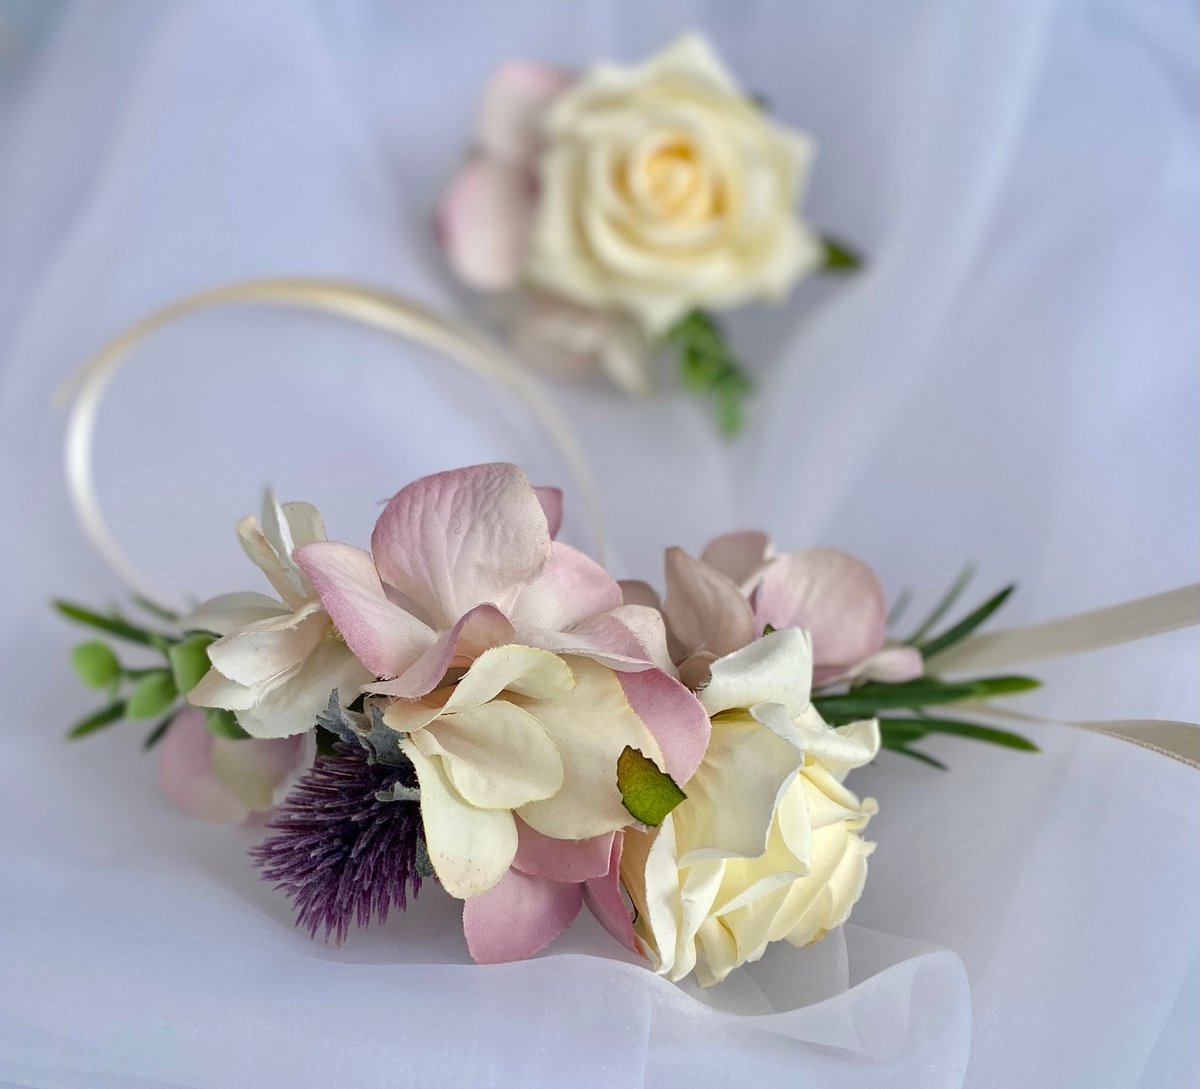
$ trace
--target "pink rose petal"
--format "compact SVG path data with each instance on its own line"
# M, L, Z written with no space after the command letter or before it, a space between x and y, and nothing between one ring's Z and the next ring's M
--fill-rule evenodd
M873 571L862 561L839 550L819 548L787 553L777 558L767 569L757 589L755 617L759 625L770 624L777 628L798 627L807 630L812 637L814 661L814 682L819 684L838 673L852 668L883 645L886 620L886 606L883 591Z
M541 143L541 124L551 104L572 81L571 74L560 69L526 60L513 60L497 69L486 86L482 97L477 134L480 145L488 153L518 165L531 165Z
M533 876L511 868L500 882L481 895L469 898L464 903L463 920L464 932L470 954L477 963L488 964L521 960L532 956L547 946L565 930L578 914L583 902L583 886L575 883L565 883Z
M228 824L241 824L251 815L250 808L237 799L217 778L212 771L211 752L215 738L205 727L203 713L186 709L178 715L157 747L157 768L160 785L165 795L182 810L201 819Z
M619 867L623 844L623 832L614 834L607 872L602 876L587 880L584 886L584 901L591 912L610 934L625 947L635 954L642 955L633 929L632 920L621 889Z
M485 291L505 290L515 285L526 258L535 207L534 180L526 171L498 161L477 156L468 160L459 170L442 196L436 216L438 238L456 275L468 286Z
M545 513L532 486L514 465L490 464L446 472L423 478L401 490L386 506L372 535L372 552L381 579L412 601L437 630L447 630L476 605L491 603L509 616L521 590L539 574L550 556L551 542Z

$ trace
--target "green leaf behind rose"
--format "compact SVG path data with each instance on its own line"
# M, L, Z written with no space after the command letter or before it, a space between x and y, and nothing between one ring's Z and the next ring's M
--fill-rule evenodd
M670 776L658 768L656 764L637 749L626 746L617 761L617 783L625 807L635 819L648 826L657 827L673 809L686 799L686 795Z

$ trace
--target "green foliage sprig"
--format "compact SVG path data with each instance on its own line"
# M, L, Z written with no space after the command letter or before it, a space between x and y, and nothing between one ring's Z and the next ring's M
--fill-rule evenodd
M932 672L912 680L894 683L870 681L850 685L844 692L814 695L813 702L825 720L834 726L874 717L879 721L882 746L944 770L945 765L911 745L934 733L957 736L1028 752L1038 752L1037 746L1023 735L955 715L951 717L928 713L927 708L961 705L969 706L983 701L1030 692L1041 685L1037 679L1021 675L1000 675L945 681ZM966 638L1001 608L1015 590L1015 585L1005 587L938 634L932 634L960 598L974 573L970 566L963 571L940 600L904 643L920 650L926 662Z
M175 630L150 627L131 620L115 611L104 614L67 601L55 600L54 607L65 618L161 658L161 663L135 667L123 664L116 649L104 639L91 639L74 647L71 659L78 677L88 687L106 692L110 702L72 727L67 736L72 740L84 737L123 720L157 720L142 744L147 750L159 742L178 714L189 706L184 697L211 668L207 648L218 636L204 632L179 632L177 616L139 599L139 605ZM205 723L211 733L236 740L247 737L232 712L221 709L205 709Z
M750 374L729 345L721 325L709 311L694 309L675 322L666 333L665 344L677 355L680 376L684 387L712 399L718 430L727 438L736 437L745 427L745 402L755 386ZM820 271L832 274L845 274L857 271L863 264L858 254L843 242L825 235L821 240L823 255Z

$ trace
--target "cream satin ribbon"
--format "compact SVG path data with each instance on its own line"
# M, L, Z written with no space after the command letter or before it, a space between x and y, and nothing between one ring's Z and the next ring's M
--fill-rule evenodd
M87 537L121 581L149 601L160 601L160 595L119 546L102 514L95 484L93 449L98 413L107 387L132 350L159 329L196 312L228 305L266 304L320 311L374 328L433 349L484 380L514 394L526 404L558 450L587 511L597 559L603 562L606 534L599 493L587 461L566 422L538 385L501 351L461 324L449 321L404 298L377 289L343 282L313 279L266 279L225 286L186 297L153 312L115 337L79 369L56 394L58 404L72 403L65 438L65 465L68 489L79 521Z
M973 635L927 661L934 673L979 673L1101 649L1200 624L1200 583L1179 589L1035 625ZM1200 769L1200 725L1155 719L1065 723L1073 726L1125 740ZM996 717L1043 723L1049 721L989 704L978 704L972 709Z

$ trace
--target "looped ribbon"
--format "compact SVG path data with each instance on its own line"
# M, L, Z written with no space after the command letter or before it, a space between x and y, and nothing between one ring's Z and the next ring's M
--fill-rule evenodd
M569 470L589 515L598 561L604 559L605 531L598 490L587 461L566 422L540 388L501 351L464 325L443 318L399 295L337 280L269 279L234 284L188 296L150 314L112 339L67 381L59 395L60 402L72 402L64 449L67 485L78 520L87 538L124 584L153 602L159 597L120 548L102 516L94 481L93 444L99 408L108 385L134 348L162 327L196 312L226 305L261 304L309 309L363 324L433 349L474 374L519 397L543 427ZM1082 653L1200 624L1200 583L1172 591L1036 625L974 635L928 660L939 674L987 670ZM1200 725L1176 721L1127 720L1068 724L1121 739L1200 769ZM981 703L974 710L992 717L1034 722L1051 721Z
M95 483L93 448L99 410L107 387L134 348L164 326L200 311L231 305L265 304L323 312L376 329L432 349L482 379L517 396L540 423L570 473L588 516L596 558L602 562L607 539L599 492L587 460L566 421L540 387L503 352L460 323L446 319L405 298L376 288L331 280L287 278L235 283L185 297L154 311L114 337L65 382L56 396L57 404L71 404L65 439L65 466L68 490L79 522L87 538L118 578L141 596L155 603L161 597L119 545L102 514Z

